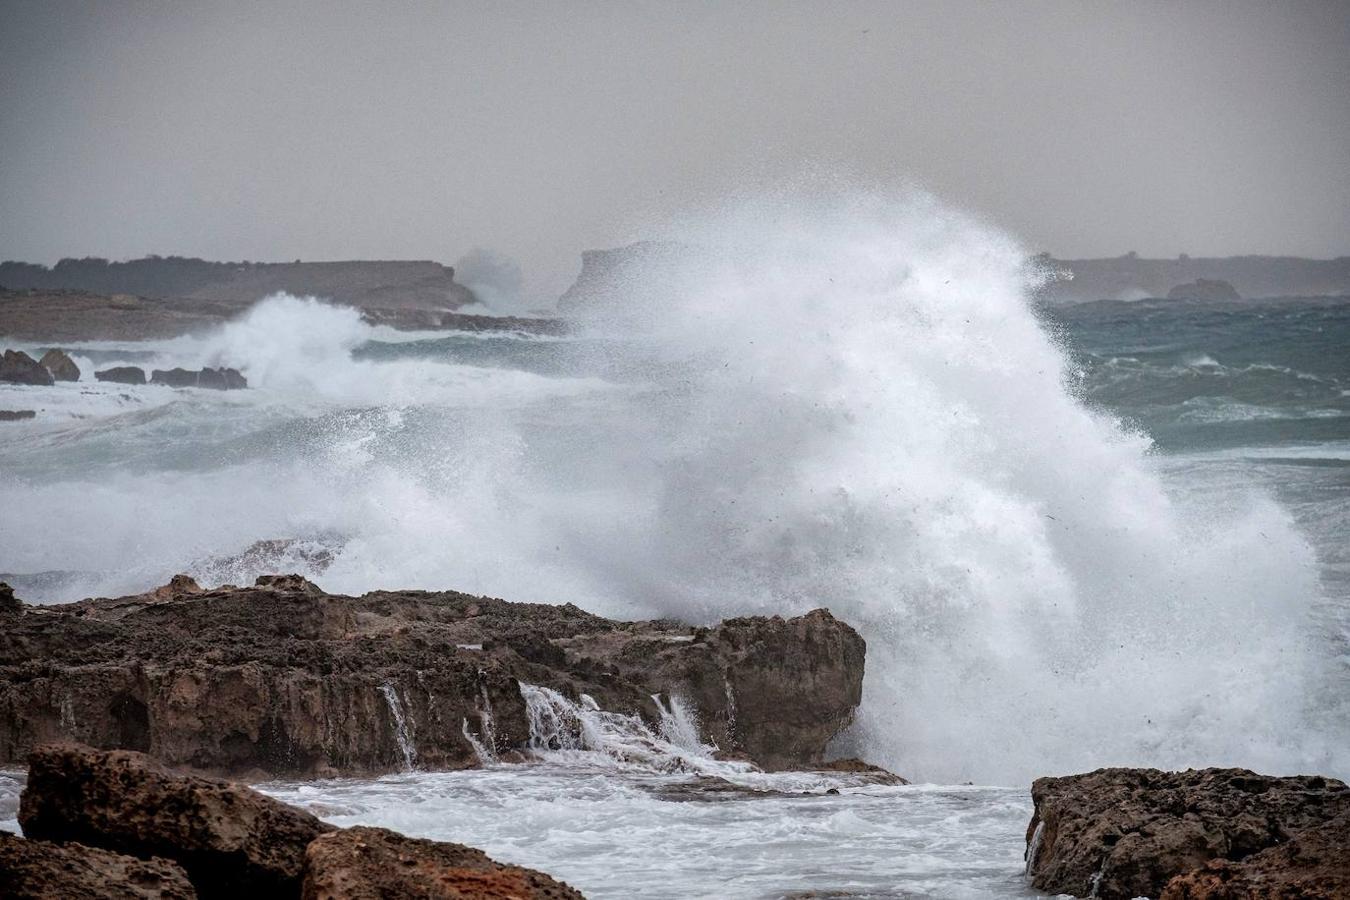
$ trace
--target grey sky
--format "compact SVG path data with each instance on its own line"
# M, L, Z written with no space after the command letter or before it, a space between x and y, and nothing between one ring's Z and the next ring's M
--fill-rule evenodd
M788 180L806 169L840 169L879 187L919 184L1061 256L1285 253L1327 257L1350 252L1350 3L907 3L108 3L0 3L0 257L50 262L63 255L135 256L150 252L236 259L433 258L449 262L478 245L518 258L533 288L556 295L574 275L579 251L650 236L663 220L732 188Z

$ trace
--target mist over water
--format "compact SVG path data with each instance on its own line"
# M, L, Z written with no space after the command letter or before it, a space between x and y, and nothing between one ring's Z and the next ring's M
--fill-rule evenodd
M868 639L868 671L859 721L839 746L918 780L1006 783L1105 765L1245 765L1265 771L1348 774L1343 640L1325 620L1317 556L1285 507L1257 483L1191 491L1144 434L1083 402L1069 357L1031 309L1025 247L928 199L855 198L827 203L752 202L681 231L693 259L636 276L623 315L597 315L576 338L390 333L313 299L274 296L211 336L130 346L92 345L73 350L88 380L91 364L236 365L252 389L224 394L86 383L42 394L51 414L5 434L0 504L24 514L0 519L0 571L69 573L35 600L143 590L184 569L219 583L258 574L230 558L261 538L303 538L331 550L332 564L309 572L325 589L444 588L579 606L614 617L669 615L700 622L747 612L793 614L826 605Z

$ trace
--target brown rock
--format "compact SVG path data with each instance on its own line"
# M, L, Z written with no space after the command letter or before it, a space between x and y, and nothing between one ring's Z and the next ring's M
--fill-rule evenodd
M126 751L100 751L68 744L47 746L31 754L28 780L21 798L19 820L27 838L62 843L80 843L146 859L163 856L183 866L201 898L279 898L296 896L302 877L305 847L316 837L333 829L309 814L266 797L244 786L171 772L143 754Z
M158 858L144 860L78 844L63 845L25 839L0 830L0 896L9 900L194 900L197 895L182 868L173 862Z
M908 780L885 769L856 758L845 758L826 762L816 767L822 771L856 774L873 783L885 785L904 785L911 784Z
M119 366L96 372L95 377L98 381L137 385L144 385L147 381L145 372L142 368L134 366Z
M0 360L0 382L42 386L54 385L54 379L48 370L27 354L21 351L6 350Z
M168 584L155 589L142 596L156 600L169 600L189 594L201 593L202 589L193 578L184 574L177 574L172 576Z
M1215 860L1241 861L1288 841L1290 837L1350 813L1350 790L1340 781L1315 776L1267 777L1242 769L1213 769L1167 772L1151 769L1103 769L1083 775L1037 779L1032 788L1035 812L1028 829L1028 871L1036 888L1054 893L1113 900L1158 896L1170 880Z
M570 606L519 604L449 592L375 592L358 598L327 594L299 576L262 576L254 587L192 591L186 583L135 596L45 607L0 630L0 762L17 761L43 742L62 740L147 752L169 765L219 774L298 777L387 772L406 768L455 769L480 764L472 737L502 757L528 748L529 726L520 681L552 688L574 700L586 692L607 710L640 715L656 726L662 715L651 695L684 697L708 737L726 751L776 769L818 763L830 738L849 722L861 695L864 645L857 633L822 610L796 619L735 619L709 630L666 622L614 623Z
M1216 859L1200 869L1171 879L1162 893L1161 900L1341 900L1350 896L1350 816L1341 816L1326 824L1301 831L1285 842L1237 862Z
M80 377L80 370L71 358L63 351L54 348L49 350L44 354L39 362L41 366L48 370L56 381L78 381Z
M295 592L313 595L323 595L322 589L299 574L286 574L284 575L268 575L258 576L255 581L255 586L281 592Z
M302 900L488 900L581 900L582 894L565 884L533 870L496 863L480 850L456 844L410 838L382 828L356 827L321 836L308 846Z
M792 619L756 617L730 619L711 629L623 629L590 633L558 643L573 657L612 666L624 679L680 696L693 705L707 736L728 754L744 753L764 768L777 769L819 765L829 741L849 724L860 701L866 644L862 637L823 608ZM624 708L617 698L612 698L605 708Z

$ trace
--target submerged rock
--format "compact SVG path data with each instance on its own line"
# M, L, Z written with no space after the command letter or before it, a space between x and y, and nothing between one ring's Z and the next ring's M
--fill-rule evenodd
M388 898L408 898L414 900L488 900L494 898L517 900L583 900L582 894L566 884L533 870L496 863L482 851L462 845L410 838L385 829L358 826L322 836L308 846L302 900L384 900Z
M36 745L59 739L148 752L168 764L214 773L298 777L469 767L528 749L531 733L521 682L552 688L574 702L585 693L604 709L641 717L654 730L681 701L717 745L769 768L808 766L822 761L827 742L849 722L861 697L865 644L853 629L821 610L794 619L736 618L709 630L662 622L614 622L566 605L516 604L451 592L376 592L359 597L327 594L300 576L262 576L253 587L203 590L185 579L147 594L28 608L0 633L0 763L18 761Z
M131 366L119 366L96 372L95 377L98 381L137 385L143 385L147 383L145 371L141 367Z
M48 370L26 353L20 351L6 350L0 360L0 382L4 382L37 386L52 386L55 380Z
M310 841L334 828L309 814L236 784L174 773L142 754L126 751L99 751L76 745L51 745L33 752L27 780L18 817L26 837L36 840L82 844L146 859L161 857L181 864L201 898L292 897L298 893L303 875L305 850Z
M63 351L54 348L47 351L38 363L50 372L54 379L58 381L78 381L81 373L78 367L70 357Z
M145 860L75 843L66 845L30 840L0 830L0 896L9 900L193 900L198 896L182 868L173 862L158 858Z
M1211 769L1167 772L1151 769L1102 769L1088 774L1036 780L1031 791L1036 810L1028 828L1027 870L1036 888L1053 893L1113 900L1159 896L1169 881L1218 860L1257 862L1263 852L1350 813L1350 789L1340 781L1315 776L1271 777L1240 769ZM1195 880L1178 884L1177 891L1196 889L1214 881L1196 875ZM1176 897L1228 897L1224 894L1177 893Z
M853 774L870 783L885 785L906 785L911 784L908 780L885 769L856 758L848 758L834 760L821 764L817 768L822 771Z

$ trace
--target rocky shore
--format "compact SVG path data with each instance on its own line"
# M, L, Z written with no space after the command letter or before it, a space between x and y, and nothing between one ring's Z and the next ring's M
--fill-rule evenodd
M23 839L0 831L0 896L13 900L121 898L229 900L247 896L263 900L373 900L377 898L579 900L581 893L543 873L495 862L479 850L461 845L414 839L384 829L360 827L340 830L307 813L237 784L173 772L141 753L55 744L33 752L19 813Z
M524 604L451 592L379 591L356 597L327 593L298 575L261 576L255 585L204 590L184 575L147 594L30 607L0 585L0 765L30 765L17 817L27 839L0 834L0 895L11 897L549 897L581 896L545 874L496 863L477 850L363 827L342 830L239 785L202 776L301 779L474 767L585 747L585 714L633 724L621 745L649 763L670 727L692 726L722 757L772 770L823 769L879 786L905 785L904 779L856 760L826 761L826 746L851 721L860 699L866 645L853 629L821 609L796 618L747 617L704 628L670 621L619 622L572 607ZM1318 776L1272 777L1240 769L1104 769L1034 782L1025 856L1029 886L1049 893L1100 900L1324 900L1350 896L1350 787ZM680 802L811 798L820 791L747 786L705 773L652 787L659 799Z
M10 290L0 287L0 336L26 342L137 341L206 333L243 314L253 304L268 295L268 290L229 301L196 297L102 294L79 290ZM450 305L427 298L424 305L391 302L390 297L324 293L321 289L296 289L298 295L316 294L339 305L349 305L359 310L367 323L402 330L445 330L483 332L520 332L544 335L566 334L570 326L561 318L482 315L457 311L460 305Z
M865 644L854 630L822 609L794 619L756 617L727 620L710 629L669 622L616 622L570 606L522 604L452 592L384 591L353 597L329 594L298 576L265 576L252 587L205 590L183 576L148 594L54 606L25 606L0 587L0 764L21 762L36 746L68 739L103 748L145 751L164 763L200 772L255 778L366 775L410 768L457 769L523 752L531 743L528 688L640 718L656 729L679 708L689 710L707 739L728 755L772 770L821 764L829 740L849 724L861 697Z

